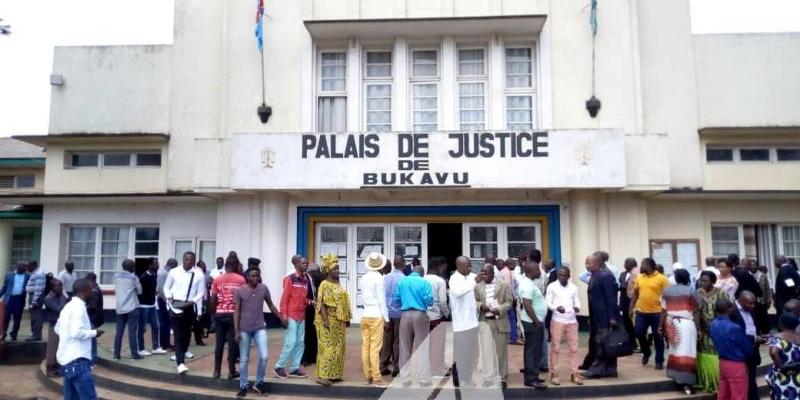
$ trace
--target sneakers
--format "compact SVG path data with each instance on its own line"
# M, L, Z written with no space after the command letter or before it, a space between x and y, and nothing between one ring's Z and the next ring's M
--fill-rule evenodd
M289 377L292 378L306 378L308 375L301 369L299 368L289 373Z
M388 386L386 383L381 380L375 380L373 379L371 383L372 388L373 387L380 388L387 388Z
M265 383L261 382L253 385L252 388L256 393L262 394L266 394L267 392Z
M168 351L160 347L152 351L152 354L166 354L167 352Z
M288 376L284 368L274 368L274 370L273 371L276 377L282 379L286 379Z
M152 354L152 353L146 350L142 350L137 353L141 356L151 356Z
M184 355L184 358L188 359L192 359L194 356L191 352L187 351ZM170 358L171 361L176 361L176 355L172 355Z
M240 388L236 396L237 398L241 398L246 397L247 393L247 388Z
M185 364L181 364L177 366L177 372L182 375L188 372L189 370L189 369Z

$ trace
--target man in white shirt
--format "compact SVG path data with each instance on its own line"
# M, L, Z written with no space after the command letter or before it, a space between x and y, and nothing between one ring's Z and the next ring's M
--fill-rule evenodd
M477 275L471 272L471 260L465 256L459 256L456 261L457 271L450 276L449 284L450 290L449 294L452 317L453 336L454 355L455 368L454 378L461 387L468 388L474 387L473 380L473 371L475 360L475 354L478 344L477 333L478 329L477 306L475 295L475 288L478 279Z
M433 378L438 379L442 378L448 373L444 363L446 332L446 324L441 324L444 317L449 316L450 313L447 300L447 283L441 276L447 267L447 260L443 257L433 257L429 260L428 267L428 272L423 278L431 284L433 290L434 302L432 306L428 307L427 314L430 320L430 349L431 353L430 364Z
M570 280L570 270L562 266L557 273L557 281L548 285L545 296L548 309L552 312L550 331L551 338L550 351L550 380L552 384L559 385L558 368L558 361L562 337L566 336L569 349L569 365L572 382L578 385L582 384L578 369L578 323L575 315L580 311L581 305L577 288Z
M68 400L93 400L97 398L94 381L91 370L91 359L92 339L103 335L103 330L92 330L86 307L86 301L91 297L93 285L87 279L78 279L74 285L74 296L61 312L54 330L59 337L59 342L56 357L58 362L61 366L61 373L64 378L63 385L63 399Z
M383 277L379 271L383 269L387 262L387 258L379 253L372 251L365 260L365 265L368 271L361 279L363 310L360 326L362 337L362 346L361 350L363 374L368 384L378 387L386 387L381 378L380 363L380 354L383 344L384 324L389 322L388 312L386 301Z
M74 273L74 262L67 260L64 264L64 270L58 275L58 279L62 282L63 286L63 290L70 299L74 295L73 290L74 284L77 279L77 274Z
M217 268L214 268L210 271L209 276L211 280L215 279L221 275L225 273L225 267L224 265L225 261L223 257L217 257L215 261L215 263Z
M178 374L185 374L188 370L184 362L191 338L193 321L197 318L197 310L202 304L205 293L204 271L195 266L195 252L186 252L183 256L183 267L174 268L169 271L163 290L167 306L171 314L175 340L175 358Z

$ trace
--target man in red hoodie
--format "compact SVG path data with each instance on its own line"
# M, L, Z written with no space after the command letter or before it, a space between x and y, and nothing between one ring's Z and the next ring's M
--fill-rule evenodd
M308 265L306 258L296 254L291 261L296 271L283 279L283 292L280 303L281 319L285 320L287 328L284 337L284 345L274 370L276 377L281 378L304 378L308 375L301 369L300 364L304 350L305 326L305 311L309 302L308 297L309 283L305 273ZM286 365L289 360L292 360L287 371Z

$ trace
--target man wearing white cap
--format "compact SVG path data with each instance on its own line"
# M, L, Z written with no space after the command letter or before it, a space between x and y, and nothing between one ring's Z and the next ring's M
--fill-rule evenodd
M363 310L360 326L362 337L362 363L363 373L367 383L377 387L385 387L381 377L380 366L380 354L383 343L384 323L389 323L388 311L386 303L383 277L379 271L383 269L387 262L387 258L379 253L372 251L364 261L368 272L361 278Z

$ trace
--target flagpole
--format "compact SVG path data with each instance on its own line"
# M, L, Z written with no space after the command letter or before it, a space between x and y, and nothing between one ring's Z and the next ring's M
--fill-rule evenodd
M262 104L265 104L265 73L264 68L265 70L264 63L264 54L263 49L260 51L261 55L261 70L262 90Z

